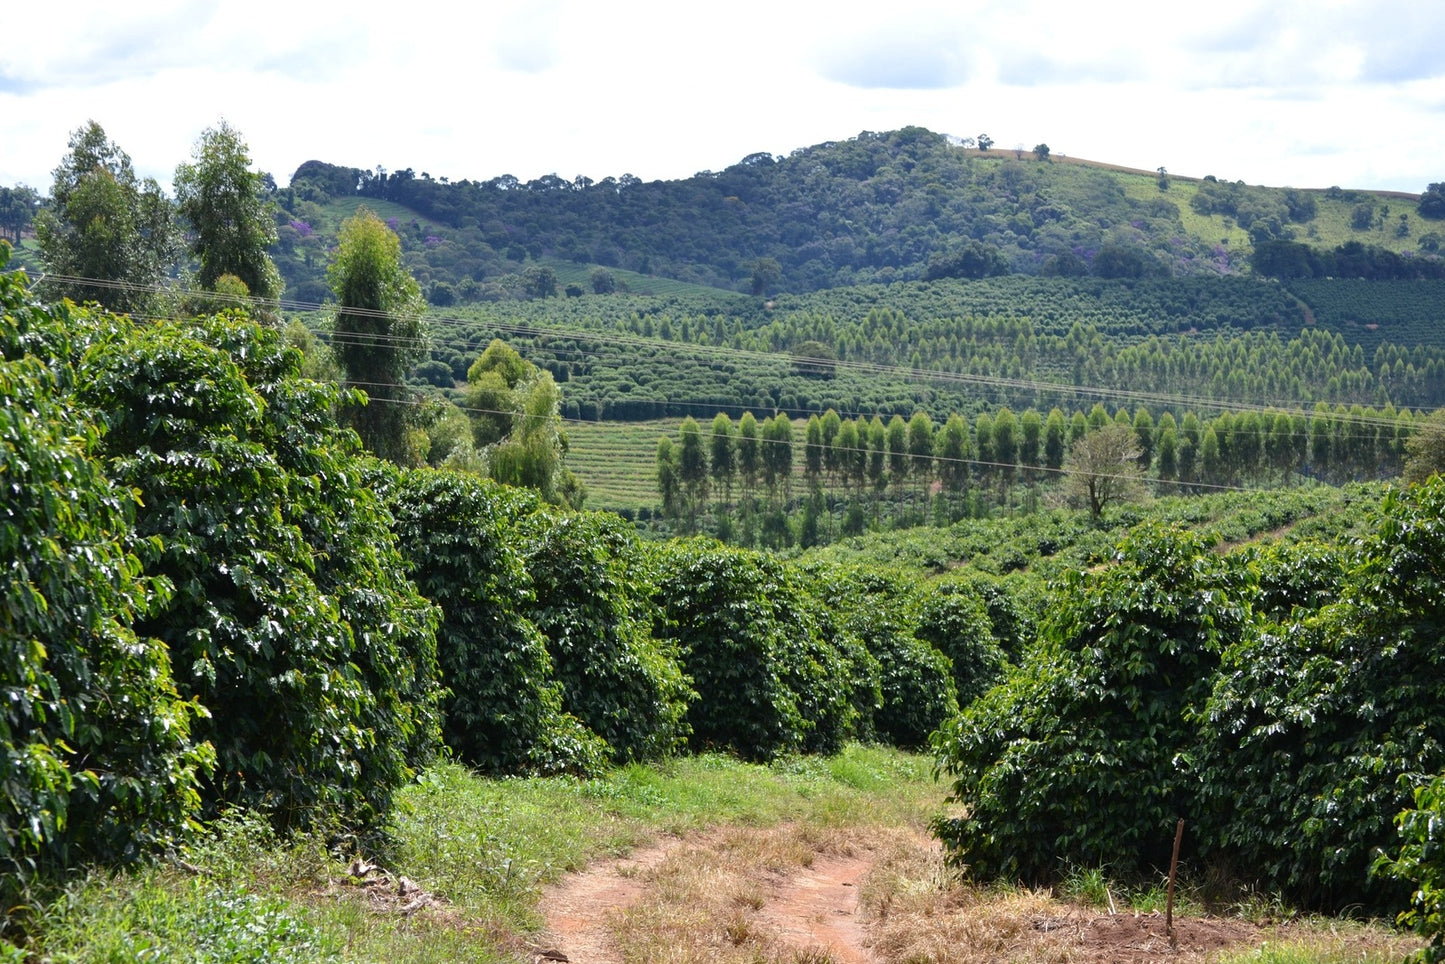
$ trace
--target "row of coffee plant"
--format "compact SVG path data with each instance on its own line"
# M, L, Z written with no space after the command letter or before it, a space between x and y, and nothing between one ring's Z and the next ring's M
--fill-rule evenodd
M1003 683L974 702L939 733L935 744L963 815L942 820L938 828L954 860L981 876L1042 881L1072 867L1106 866L1124 878L1145 879L1168 866L1177 820L1186 820L1185 864L1309 906L1393 911L1431 896L1418 882L1440 881L1440 839L1424 819L1405 819L1408 845L1395 867L1406 879L1372 871L1381 853L1402 853L1393 823L1420 798L1439 816L1440 796L1420 788L1445 768L1445 655L1438 643L1445 612L1445 480L1387 493L1370 535L1353 543L1300 541L1288 546L1250 546L1225 553L1185 529L1145 528L1123 543L1111 565L1072 571L1058 583L1035 640Z
M491 774L586 772L690 749L730 751L757 761L871 738L919 748L957 708L956 692L976 692L1003 664L983 596L969 586L917 587L892 579L836 599L829 594L848 577L786 567L770 556L706 542L646 545L616 516L555 510L535 495L468 474L396 467L369 457L337 420L338 407L359 401L301 376L303 357L275 330L238 315L152 320L32 302L20 277L0 274L0 476L6 493L0 525L0 864L7 905L28 882L92 862L126 862L166 846L196 821L238 806L264 812L280 830L327 823L364 836L384 833L395 791L443 750Z

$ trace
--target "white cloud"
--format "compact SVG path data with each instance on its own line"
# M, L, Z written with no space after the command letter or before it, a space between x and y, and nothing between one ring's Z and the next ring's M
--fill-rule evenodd
M558 36L563 16L562 5L558 0L550 0L516 8L500 18L493 47L499 63L506 70L530 74L543 72L559 65L560 58Z
M465 7L424 0L401 6L364 0L343 7L265 0L239 5L210 0L137 0L125 5L75 0L69 4L13 5L0 14L0 31L38 41L8 44L0 57L0 183L47 185L72 130L93 116L134 159L139 170L167 181L202 129L224 116L246 136L256 162L284 181L300 162L314 158L365 167L405 167L457 178L637 175L650 180L721 168L756 150L783 153L814 143L913 124L968 137L987 130L1000 144L1048 142L1056 152L1187 174L1213 173L1254 182L1420 189L1441 175L1445 11L1404 0L1253 0L1210 10L1131 0L1100 6L1025 0L900 0L884 6L840 0L826 9L771 0L738 0L724 7L628 0L607 5L579 0L501 0Z
M857 31L830 39L818 54L819 72L828 80L863 89L927 90L959 87L969 79L976 55L961 24L946 21L924 23L916 19L890 18L886 23L867 24Z

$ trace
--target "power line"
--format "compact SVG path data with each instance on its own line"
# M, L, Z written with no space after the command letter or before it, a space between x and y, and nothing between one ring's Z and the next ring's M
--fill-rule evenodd
M1154 392L925 369L858 361L798 357L780 352L766 352L722 346L687 344L615 332L549 328L523 322L508 322L498 319L473 320L454 315L425 312L399 314L369 309L345 309L352 317L382 319L400 317L416 323L431 319L457 327L470 324L505 333L606 346L617 350L617 356L598 355L582 345L571 351L577 358L605 362L609 357L634 358L627 349L653 348L655 357L675 363L697 360L698 356L775 363L786 358L789 364L827 364L864 375L887 375L906 381L971 386L995 391L1011 390L1043 396L1054 395L1148 403L1167 408L1218 410L1226 412L1271 411L1311 418L1317 413L1291 402L1264 399L1250 405L1232 400L1180 393ZM276 301L170 286L148 285L64 275L46 275L47 280L130 291L198 296L240 307L315 312L332 307L319 303L286 300ZM384 334L322 332L312 332L326 342L370 346L386 344L414 350L431 346L473 348L471 339L463 337L430 339ZM1360 425L1394 426L1399 419L1331 411L1330 419ZM711 399L666 399L669 405L714 405ZM716 407L745 411L754 406L720 403ZM1345 403L1322 400L1314 404L1340 408ZM133 317L157 320L163 316L134 313ZM565 354L566 349L548 346L554 354ZM659 354L654 350L664 346L670 351ZM853 417L866 413L850 412Z
M1228 403L1200 396L1142 392L930 370L862 362L787 356L791 364L824 363L869 374L888 374L913 380L951 381L994 388L1016 388L1041 394L1052 392L1157 401L1228 410ZM619 349L667 346L677 353L667 357L673 361L691 360L684 354L775 361L782 355L721 346L696 345L676 346L673 342L615 333L553 329L525 323L508 324L494 319L479 323L494 330L567 341L598 343ZM270 308L278 302L170 286L155 286L50 274L41 278L67 284L82 284L131 291L198 296L244 308ZM974 459L949 458L931 454L926 457L930 465L957 465L985 471L1019 471L1043 474L1068 474L1065 468ZM426 340L385 334L332 333L332 339L363 345L390 343L413 349L426 344ZM1398 420L1343 412L1328 412L1330 421L1346 424L1394 427ZM409 385L387 382L350 382L356 388L410 391ZM417 406L425 403L419 400L391 398L379 394L371 396L371 403ZM1222 491L1254 491L1247 487L1215 483L1188 482L1192 487ZM806 451L808 442L794 439L780 440L757 436L758 445L799 445ZM394 313L364 309L346 310L349 315L379 319L395 317ZM1177 480L1093 473L1101 478L1131 479L1169 485ZM321 304L292 301L279 304L293 310L314 311L323 309ZM1315 417L1316 412L1284 406L1272 406L1272 410L1293 416ZM515 412L458 406L463 413L513 416ZM832 448L845 454L866 459L878 450L868 447L844 449ZM587 419L557 417L562 424L594 424ZM466 319L443 315L439 319L460 326ZM449 344L471 346L471 339L459 338ZM135 314L145 320L162 320L163 316ZM925 457L904 454L911 465ZM575 350L579 357L590 357L582 345ZM405 316L419 322L426 317L425 313ZM704 435L710 441L717 436L709 429ZM1313 433L1289 433L1294 439ZM614 450L631 454L631 448Z

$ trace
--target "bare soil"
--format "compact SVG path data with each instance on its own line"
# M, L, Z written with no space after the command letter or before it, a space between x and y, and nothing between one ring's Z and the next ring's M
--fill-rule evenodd
M665 838L660 842L634 851L625 858L597 862L582 871L570 873L556 885L545 890L539 908L547 924L537 958L545 960L560 960L556 953L579 964L622 964L622 958L611 933L611 922L618 913L632 906L644 894L646 873L656 868L682 841L678 838Z
M567 876L545 892L540 908L547 925L533 948L534 959L589 964L631 964L636 961L727 962L738 960L806 964L886 964L891 961L948 962L998 961L1107 962L1206 961L1226 951L1309 938L1286 927L1260 928L1241 919L1175 915L1172 940L1163 914L1112 913L1059 901L1042 893L995 894L947 880L935 844L921 832L828 835L732 828L686 839L665 838L620 860L603 861ZM1363 935L1355 940L1354 956L1367 949L1383 960L1403 957L1387 937Z

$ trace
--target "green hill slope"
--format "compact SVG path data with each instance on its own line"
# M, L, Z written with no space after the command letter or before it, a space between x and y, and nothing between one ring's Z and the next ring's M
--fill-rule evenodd
M415 274L446 303L509 297L526 269L544 264L577 264L576 284L595 267L750 293L803 292L862 283L1005 273L1142 277L1245 273L1256 242L1290 240L1326 252L1350 243L1412 257L1439 245L1433 222L1422 220L1409 196L1339 189L1305 190L1252 186L1208 176L1198 180L1128 170L1078 159L967 149L919 127L803 147L784 157L756 153L725 169L675 181L642 182L635 178L566 181L553 175L525 183L511 177L445 182L412 171L370 172L311 160L296 170L290 186L276 194L288 220L279 249L283 269L295 290L308 291L319 275L315 259L305 258L306 230L324 237L329 211L364 198L386 217L395 217Z

